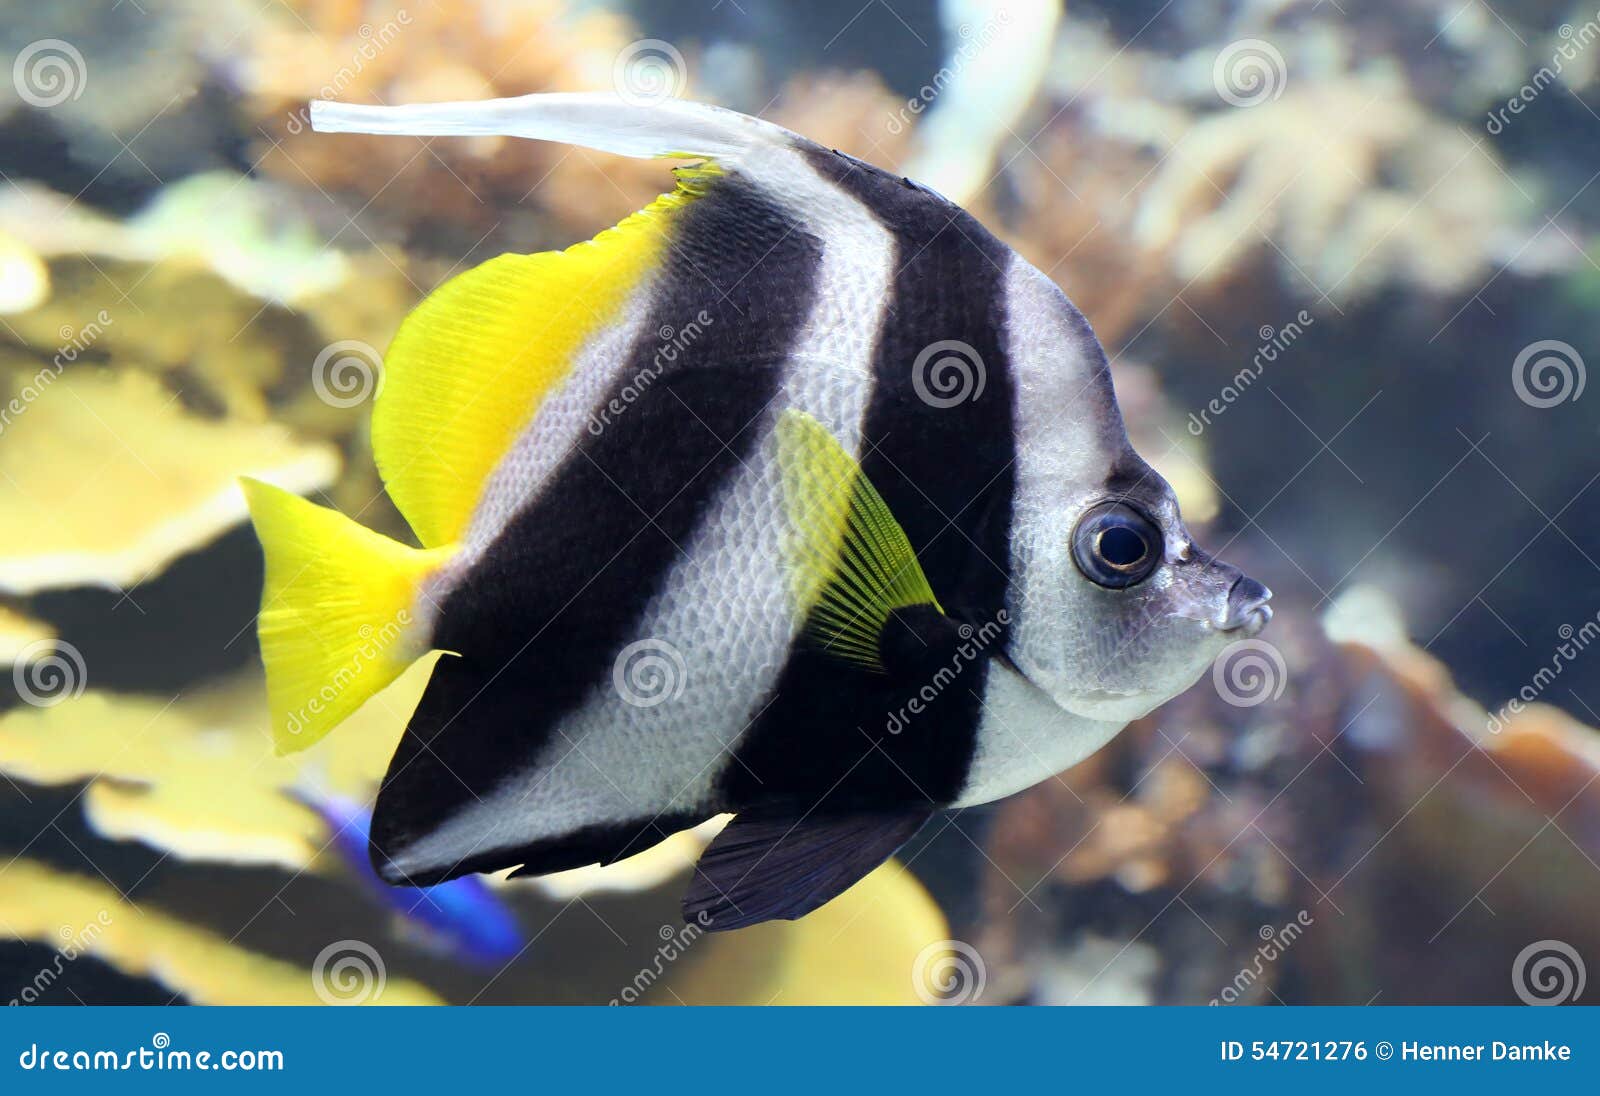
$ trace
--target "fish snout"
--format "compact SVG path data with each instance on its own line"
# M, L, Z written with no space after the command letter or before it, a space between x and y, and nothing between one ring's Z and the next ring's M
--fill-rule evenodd
M1218 631L1246 636L1253 636L1260 632L1273 615L1268 603L1272 597L1272 591L1263 584L1241 573L1230 587L1223 609L1223 616L1214 623Z

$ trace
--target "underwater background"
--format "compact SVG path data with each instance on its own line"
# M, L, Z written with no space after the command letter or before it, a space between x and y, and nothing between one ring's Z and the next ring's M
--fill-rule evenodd
M1600 344L1600 4L1595 0L1101 0L1097 2L374 0L5 0L0 23L0 1000L23 1003L1591 1003L1586 966L1600 960L1600 397L1584 390ZM416 667L316 749L274 756L253 629L262 565L236 477L261 476L403 536L373 468L367 428L385 346L408 309L448 276L502 252L561 248L616 222L669 186L668 165L513 139L328 136L309 132L308 99L392 104L556 90L612 90L640 100L683 95L756 114L943 191L1060 283L1105 343L1134 444L1172 483L1201 542L1273 587L1275 621L1080 767L998 804L939 816L898 858L810 918L711 936L678 917L684 877L715 822L621 864L533 880L468 879L420 892L383 887L365 863L366 809L430 665Z

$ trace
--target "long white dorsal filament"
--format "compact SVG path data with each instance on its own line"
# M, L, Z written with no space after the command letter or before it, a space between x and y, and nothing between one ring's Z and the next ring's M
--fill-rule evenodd
M757 145L788 144L798 139L778 126L722 108L676 99L639 104L607 93L550 93L490 100L383 106L358 105L319 100L311 102L311 124L316 131L421 136L500 135L567 143L633 157L692 156L732 162Z

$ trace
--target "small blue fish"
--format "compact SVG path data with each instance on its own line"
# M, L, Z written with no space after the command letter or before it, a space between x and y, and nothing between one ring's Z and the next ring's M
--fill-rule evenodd
M366 807L334 794L301 794L298 798L326 821L332 835L331 849L361 881L366 890L420 931L423 939L433 949L476 964L497 965L512 961L528 944L513 913L479 876L464 877L418 889L399 889L386 884L373 869L368 852L372 815Z

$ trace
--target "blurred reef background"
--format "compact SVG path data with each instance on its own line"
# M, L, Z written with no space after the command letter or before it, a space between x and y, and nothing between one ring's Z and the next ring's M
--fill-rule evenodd
M1600 952L1600 625L1600 397L1585 393L1585 359L1600 361L1600 10L1597 0L1324 2L1305 0L1068 1L486 0L6 0L0 4L0 891L0 997L19 1003L1454 1003L1583 998L1581 972ZM1275 589L1271 628L1076 770L993 807L937 819L900 858L809 919L711 937L678 920L684 874L715 822L623 864L539 880L469 880L424 892L387 890L365 868L365 810L428 669L416 668L315 750L273 756L253 632L261 562L235 478L247 474L284 485L403 537L372 464L366 429L384 347L407 310L447 276L502 252L561 248L614 223L669 186L668 166L527 141L316 136L306 120L310 98L390 103L613 88L638 98L680 94L755 113L946 192L1062 285L1105 343L1135 445L1172 482L1201 541ZM1536 976L1552 956L1569 978Z

